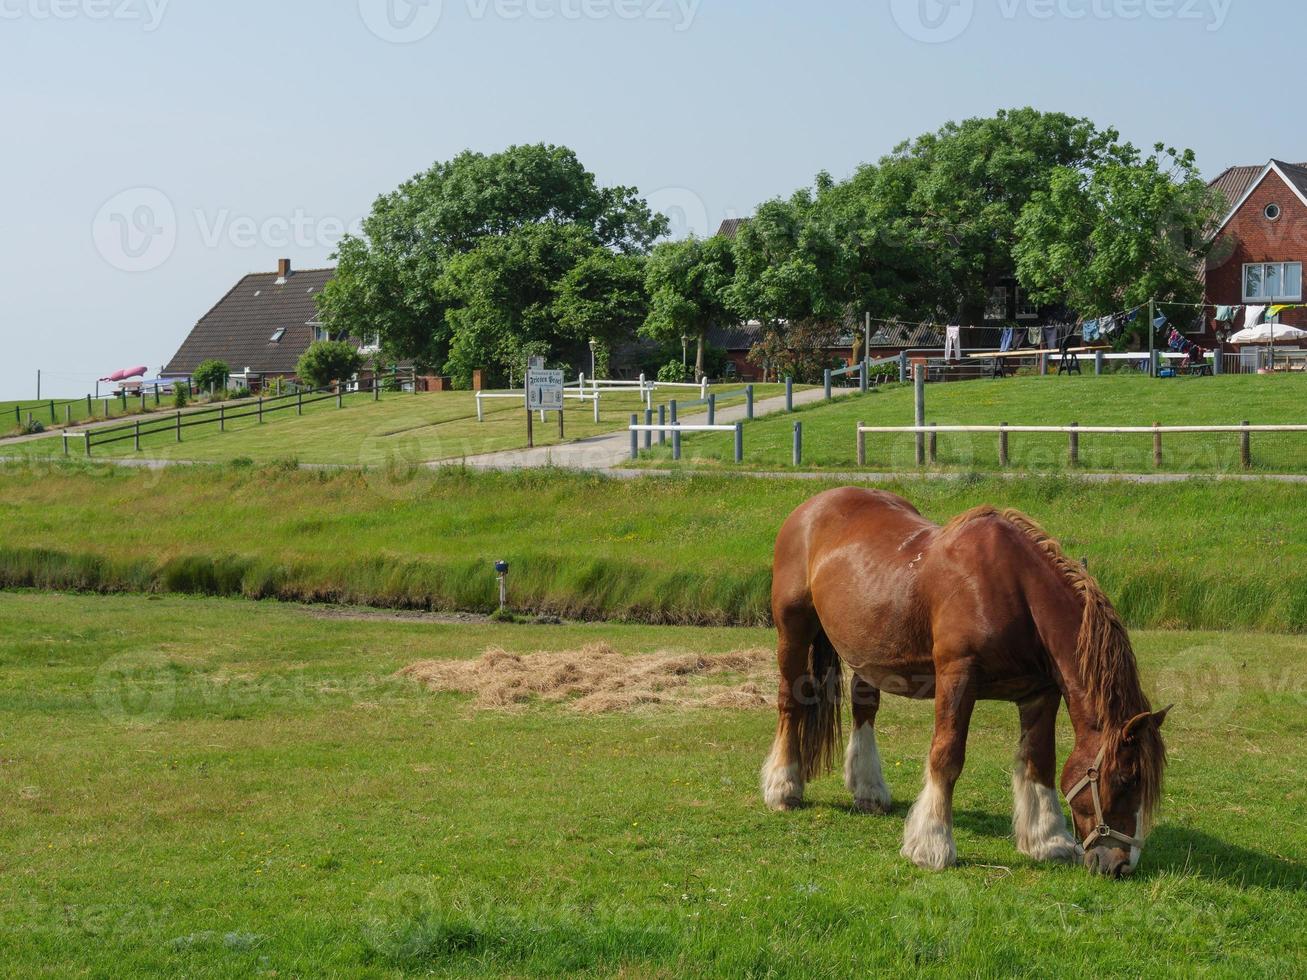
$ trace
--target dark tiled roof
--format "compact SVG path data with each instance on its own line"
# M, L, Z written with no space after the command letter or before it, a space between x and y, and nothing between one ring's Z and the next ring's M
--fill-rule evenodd
M1238 166L1230 167L1209 184L1211 188L1221 191L1225 198L1228 209L1232 209L1251 188L1256 180L1266 169L1266 164ZM1307 194L1307 184L1301 183L1291 172L1299 174L1303 181L1307 181L1307 163L1299 164L1291 164L1280 161L1275 161L1290 179L1295 181L1303 192Z
M732 239L736 236L740 228L749 222L750 218L729 218L724 220L718 230L717 235L725 238Z
M1279 168L1294 186L1300 194L1307 196L1307 164L1292 164L1281 161L1275 161Z
M308 324L317 317L316 301L324 286L334 276L335 269L293 271L284 284L277 285L277 272L253 274L242 278L222 300L200 319L163 371L168 376L189 375L203 361L214 358L225 362L233 373L242 373L247 367L257 374L293 374L299 357L313 341L313 328ZM279 342L272 342L273 333L284 328L285 332Z

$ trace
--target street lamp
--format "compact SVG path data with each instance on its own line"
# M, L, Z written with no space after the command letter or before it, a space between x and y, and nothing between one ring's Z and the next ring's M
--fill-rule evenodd
M690 338L687 334L683 334L681 338L683 349L683 368L688 368L688 349Z
M592 337L589 341L589 347L591 355L591 379L593 380L596 376L596 357L597 341Z

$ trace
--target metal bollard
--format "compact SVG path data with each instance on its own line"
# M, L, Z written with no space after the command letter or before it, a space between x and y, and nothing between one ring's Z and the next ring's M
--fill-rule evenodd
M1103 373L1104 365L1104 355L1102 351L1095 351L1095 375L1100 377Z
M861 363L860 374L860 392L865 395L868 392L869 384L869 362L865 357Z
M1161 431L1155 431L1153 436L1154 450L1154 466L1160 469L1163 465L1163 458L1162 435ZM1157 430L1160 426L1160 422L1155 422L1153 427Z
M827 401L832 400L832 373L830 369L826 369L824 373L824 396Z
M1005 468L1009 466L1009 448L1008 433L1005 427L1009 424L1006 422L1000 423L999 442L999 462L1000 466Z
M735 426L734 439L735 461L738 465L743 462L743 422L737 422Z
M139 453L141 451L140 434L140 421L138 420L134 422L134 450Z
M1241 451L1241 464L1244 469L1251 469L1252 465L1250 442L1250 434L1246 428L1240 435ZM1248 420L1244 420L1242 424L1245 428L1251 424Z
M600 415L600 396L598 388L596 388L593 399L593 420L595 424L600 424L601 420Z
M793 397L793 380L792 376L786 376L785 382L786 413L794 412Z
M864 422L858 421L857 444L857 465L863 468L866 464L866 434L863 430Z
M673 399L670 402L670 424L674 426L678 424L678 415L677 400Z
M1069 462L1072 467L1079 465L1079 435L1076 431L1072 431L1069 435ZM1078 427L1079 422L1072 422L1070 427L1074 430Z
M658 409L658 423L660 427L658 434L658 442L661 447L666 444L666 432L662 427L667 424L667 412L666 405L660 405Z
M681 433L679 427L673 429L673 459L679 461L681 458Z
M652 430L646 430L644 434L644 449L652 449ZM644 414L644 424L651 427L653 424L653 413L651 409L646 408Z
M716 425L716 406L715 402L716 394L709 394L707 399L708 425Z
M633 413L630 417L630 423L631 427L630 436L630 451L632 460L638 459L639 455L639 435L634 428L638 423L638 416Z
M802 466L802 425L801 421L796 421L793 426L793 444L792 463L795 468Z
M746 396L746 419L753 420L755 416L754 409L754 386L751 384L746 386L745 390Z
M929 435L929 458L932 465L937 464L938 460L938 449L937 434L934 430L937 424L932 422L930 425L932 430Z
M484 415L483 400L479 391L475 397L477 416L478 423L484 423Z

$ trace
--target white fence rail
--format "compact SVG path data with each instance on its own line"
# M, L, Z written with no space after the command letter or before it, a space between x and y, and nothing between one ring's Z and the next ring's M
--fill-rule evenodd
M729 425L699 424L683 424L676 422L669 424L640 424L637 415L632 414L629 428L631 459L636 461L639 457L639 439L641 434L645 434L645 448L650 448L650 437L654 434L658 434L662 443L662 437L669 433L672 435L672 451L674 460L681 460L681 438L683 433L708 432L734 433L734 454L736 463L743 463L743 423L739 422Z
M925 465L928 439L930 463L937 462L937 436L941 434L997 434L999 438L999 463L1005 467L1010 464L1009 437L1014 434L1065 434L1068 438L1068 458L1072 466L1079 464L1079 440L1082 435L1153 435L1154 466L1163 466L1163 436L1178 434L1240 434L1241 464L1246 469L1251 467L1251 435L1258 433L1307 433L1307 425L1294 424L1274 425L1256 425L1246 422L1235 425L1082 426L1078 424L1060 426L1050 425L945 425L867 426L860 422L857 427L857 458L859 466L866 466L868 434L913 434L917 436L916 456L918 465Z

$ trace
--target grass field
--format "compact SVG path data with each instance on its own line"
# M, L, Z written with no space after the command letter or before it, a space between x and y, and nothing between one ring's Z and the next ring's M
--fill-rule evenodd
M127 399L125 407L118 398L108 398L108 415L105 414L105 398L92 400L89 412L86 399L77 399L53 399L54 407L52 412L50 399L38 400L0 401L0 435L16 433L29 416L47 427L64 426L66 422L78 423L89 421L101 421L107 418L132 417L142 414L139 399ZM161 405L156 406L152 394L147 395L145 414L171 410L171 397L162 398Z
M0 585L116 591L169 591L366 603L387 606L490 611L495 600L494 560L511 561L510 599L520 609L578 617L671 623L762 624L768 619L771 550L776 530L792 509L827 483L718 477L621 480L552 471L497 474L450 471L307 472L278 467L204 467L141 471L101 466L40 462L0 467ZM1201 481L1176 486L1096 485L1059 477L1032 479L907 480L886 484L941 522L980 503L1019 507L1047 525L1075 557L1085 557L1129 621L1136 626L1307 631L1307 541L1301 532L1304 488L1269 482L1229 484Z
M926 421L942 425L1126 425L1133 426L1205 424L1307 424L1307 374L1266 377L1248 375L1154 380L1134 375L1067 377L1024 377L927 386ZM856 425L897 426L914 424L912 386L893 385L876 394L806 407L794 416L771 416L745 426L746 467L778 471L791 468L793 421L803 422L804 469L856 470ZM1171 435L1164 440L1164 471L1231 472L1240 469L1238 435ZM1141 473L1154 471L1151 436L1080 436L1080 469ZM998 436L986 434L946 434L938 437L940 468L981 471L998 469ZM1252 436L1253 469L1263 472L1307 473L1307 433ZM1011 467L1031 472L1059 472L1069 468L1066 435L1011 435ZM914 435L868 435L867 469L879 472L908 472L916 469ZM734 465L731 439L719 434L685 436L682 457L699 465ZM669 446L645 454L647 464L674 466Z
M526 423L520 401L504 399L485 400L485 422L477 422L476 399L472 392L443 392L424 394L384 394L378 403L369 392L347 395L340 410L333 399L305 406L303 417L290 408L268 416L261 425L255 417L232 422L221 432L217 423L184 430L181 444L171 429L142 437L142 452L136 453L132 439L92 449L95 457L129 457L181 461L221 462L242 459L264 462L293 460L310 464L365 465L406 465L526 447ZM594 423L592 403L570 400L566 403L564 440L558 437L557 417L551 414L545 423L535 420L534 443L541 447L625 428L632 413L642 409L638 393L607 393L601 400L601 422ZM63 454L60 437L14 445L11 452L38 457ZM756 386L757 399L783 394L783 385ZM673 396L667 388L655 400L655 406L667 403ZM743 402L743 395L719 400L722 407ZM682 402L697 398L697 392L677 392Z
M1017 731L1011 705L980 705L955 806L960 868L929 875L897 856L906 808L919 782L931 724L931 706L891 699L882 707L880 745L896 806L888 818L855 814L836 776L814 782L807 809L780 816L763 810L755 782L775 724L770 710L654 709L593 716L537 705L509 714L473 711L464 696L431 693L392 675L419 658L472 658L494 644L521 654L606 641L627 655L664 649L703 653L770 645L768 631L633 627L457 625L328 617L318 610L236 600L0 594L1 727L0 960L9 976L166 974L191 976L608 975L852 976L883 972L941 975L1296 976L1307 970L1300 933L1307 906L1303 829L1307 644L1302 638L1174 633L1137 635L1146 688L1158 699L1181 701L1166 725L1171 761L1162 817L1134 879L1113 883L1075 868L1034 865L1013 849L1007 774Z

